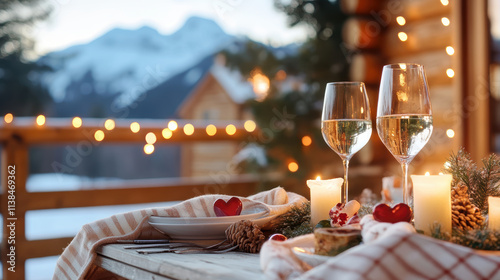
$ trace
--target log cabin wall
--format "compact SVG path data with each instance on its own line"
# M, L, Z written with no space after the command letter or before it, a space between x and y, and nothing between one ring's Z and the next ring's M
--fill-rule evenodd
M426 73L432 103L434 128L432 137L428 143L412 162L410 172L421 174L427 171L436 174L440 172L450 152L456 152L464 143L464 133L462 117L462 99L461 82L462 76L460 55L461 49L461 10L460 1L436 0L395 0L381 1L359 0L345 0L341 2L344 12L351 15L343 29L343 38L346 45L346 53L351 61L350 80L365 81L371 105L372 119L375 123L379 84L383 65L393 63L417 63L423 65ZM391 163L396 161L379 140L377 133L373 133L371 143L374 161Z

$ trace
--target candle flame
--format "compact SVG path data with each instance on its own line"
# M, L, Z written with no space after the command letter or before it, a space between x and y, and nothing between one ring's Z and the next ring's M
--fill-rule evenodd
M428 170L426 173L425 171L425 176L430 176L430 172Z
M440 172L439 171L439 175L444 175L444 173Z
M316 178L316 180L321 180L321 177L318 175Z

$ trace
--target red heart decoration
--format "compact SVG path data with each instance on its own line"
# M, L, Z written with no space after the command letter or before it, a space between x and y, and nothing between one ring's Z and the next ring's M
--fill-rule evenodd
M391 223L404 222L410 222L412 218L412 211L408 204L400 203L391 208L388 204L380 204L376 205L373 211L373 217L376 221L383 222Z
M215 201L213 205L215 214L219 217L224 216L235 216L240 215L240 214L242 210L242 203L240 199L236 197L233 197L226 202L222 199L219 199Z

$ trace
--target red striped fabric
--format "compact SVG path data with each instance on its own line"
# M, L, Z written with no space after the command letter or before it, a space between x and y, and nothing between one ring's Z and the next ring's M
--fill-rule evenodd
M150 215L178 217L211 217L216 216L211 206L217 199L222 198L227 200L231 196L221 195L206 195L190 199L171 207L143 209L131 212L118 214L83 226L81 230L66 248L58 260L53 279L84 279L86 275L91 269L96 256L95 249L101 245L113 243L119 240L148 239L164 238L147 223ZM285 213L294 205L298 205L308 200L303 197L294 193L286 192L281 186L246 198L241 198L245 209L256 207L266 211L271 215L279 215Z
M264 244L261 253L261 266L268 279L300 279L309 280L320 279L351 280L362 279L366 280L393 279L426 279L433 280L444 279L485 280L500 279L500 254L490 254L432 238L420 234L404 232L395 232L389 235L385 235L370 243L354 247L335 257L331 257L328 261L315 267L311 267L295 256L290 249L294 247L310 247L315 242L312 234L283 242L269 241Z

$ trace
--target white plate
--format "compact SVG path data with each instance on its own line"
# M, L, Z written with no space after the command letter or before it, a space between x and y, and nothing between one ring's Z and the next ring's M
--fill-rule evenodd
M331 259L333 257L328 256L318 255L314 254L315 250L313 247L294 247L293 246L292 251L299 259L313 267L320 265Z
M149 221L149 224L159 231L169 236L173 239L188 239L195 240L218 239L225 239L225 231L234 221L227 222L213 223L202 223L182 224L160 223L156 223ZM261 218L253 220L259 227L265 224L276 216L266 216Z
M246 211L242 211L241 215L235 216L209 217L170 217L152 216L149 218L149 222L154 223L180 224L197 224L204 223L202 224L217 223L227 223L229 222L233 223L242 220L250 220L258 218L264 215L266 211L259 209L253 209Z

